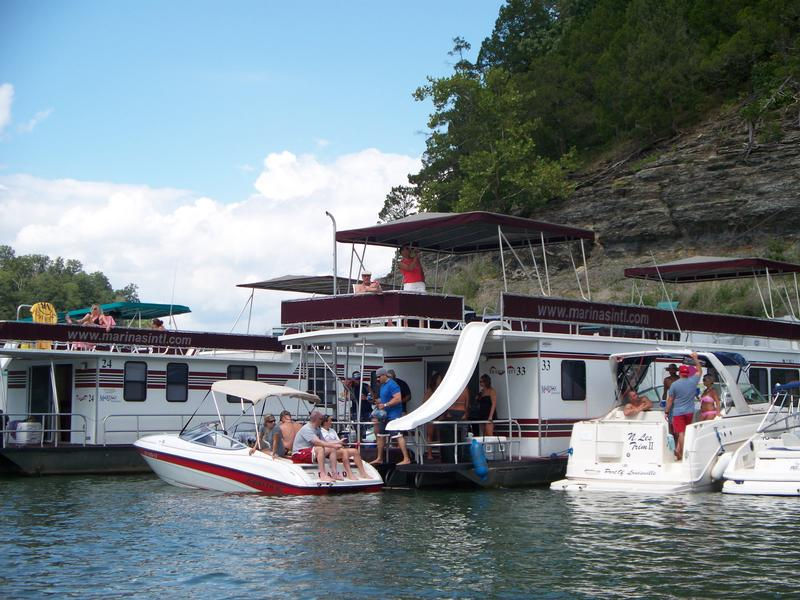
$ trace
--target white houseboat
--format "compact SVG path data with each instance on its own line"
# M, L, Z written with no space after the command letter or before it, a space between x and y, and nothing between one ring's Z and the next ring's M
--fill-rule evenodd
M412 395L407 415L386 425L389 432L405 430L414 463L387 470L387 484L431 485L464 482L487 487L551 482L564 476L570 437L574 423L607 414L617 401L615 386L607 372L610 354L656 350L736 351L750 362L750 379L764 393L775 380L796 380L800 362L800 324L793 322L594 302L591 298L588 270L575 269L581 301L551 297L548 269L556 244L562 260L584 255L584 243L595 239L592 231L492 213L474 212L457 214L423 213L388 223L336 233L336 241L352 245L351 276L362 270L366 245L397 247L408 244L427 255L459 255L498 251L506 280L506 260L515 260L523 271L535 276L542 295L501 292L495 315L477 315L466 309L463 297L387 290L379 294L341 294L282 302L283 343L313 348L320 346L353 356L374 348L383 353L385 366L408 384ZM467 430L483 424L448 420L445 415L465 386L476 396L478 375L489 374L498 399L493 436L482 439L489 473L477 472L466 449L471 445ZM736 267L751 274L799 271L800 267L772 261L757 261ZM423 405L427 380L434 371L446 374L441 385ZM649 377L660 384L664 365L653 363ZM713 272L714 266L700 262L692 265L696 278L701 271ZM425 459L426 450L432 446L438 455L433 461ZM431 428L439 434L435 441L425 437ZM269 289L270 281L250 285Z
M319 397L319 407L333 414L341 410L341 378L352 369L376 369L377 357L372 353L349 364L304 353L269 336L147 329L115 326L111 329L59 323L49 324L20 321L0 321L0 401L2 438L0 446L0 474L128 473L149 471L131 444L144 434L179 432L192 415L218 417L208 396L212 383L228 379L242 379L295 387ZM147 320L178 313L176 306L138 303L103 305L106 313L112 311L119 323L137 314ZM224 417L241 414L239 399L232 396L220 404ZM305 403L289 408L302 419L307 412ZM70 312L76 319L89 309Z

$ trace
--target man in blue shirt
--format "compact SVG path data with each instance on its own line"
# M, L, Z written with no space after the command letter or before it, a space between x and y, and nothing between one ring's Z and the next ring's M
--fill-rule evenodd
M692 352L691 357L695 362L696 373L690 376L690 367L682 364L679 369L679 379L671 384L669 388L665 410L665 415L669 418L670 410L674 408L672 416L673 431L678 437L675 449L675 454L677 461L682 459L685 431L687 425L691 424L693 419L695 398L702 371L702 367L696 352Z
M380 398L376 406L377 410L385 410L387 421L399 418L403 415L403 408L402 397L400 388L395 381L390 378L387 369L381 368L376 371L376 375L381 386L380 391ZM385 435L376 435L377 447L377 457L371 464L382 464L384 455L383 453L385 445ZM402 433L397 436L398 446L403 454L403 460L396 464L401 465L410 464L411 462L403 435ZM379 430L376 426L376 432Z

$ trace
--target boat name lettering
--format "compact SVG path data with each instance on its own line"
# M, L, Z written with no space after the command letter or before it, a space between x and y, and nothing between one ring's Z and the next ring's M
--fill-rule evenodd
M90 393L86 393L88 394L80 394L76 396L78 402L86 401L89 402L93 402L94 400L94 395Z
M541 388L541 392L544 394L557 394L559 390L558 386L552 385L542 385Z
M622 468L616 469L606 468L603 472L604 475L623 476L644 476L653 477L657 475L656 470L642 471L631 469L626 469Z
M526 366L516 367L512 365L507 365L507 371L509 375L521 376L526 374Z
M540 304L537 306L538 316L542 318L563 321L588 321L604 323L615 325L633 325L648 326L650 321L649 315L631 308L617 308L579 307L554 304Z
M99 393L99 402L119 402L120 400L118 393L115 391L104 391Z
M627 435L627 441L629 446L629 450L634 451L645 450L645 451L654 449L654 443L652 434L645 433L638 435L634 432L629 432Z
M504 369L498 369L494 366L490 367L489 372L492 375L502 375L506 372L505 371Z

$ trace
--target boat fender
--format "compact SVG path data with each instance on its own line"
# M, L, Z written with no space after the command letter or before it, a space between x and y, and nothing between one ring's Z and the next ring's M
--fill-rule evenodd
M713 467L711 471L711 476L713 480L721 480L725 471L727 467L730 463L732 456L732 452L724 452L718 459Z
M470 451L475 473L483 480L487 478L489 470L486 455L482 443L473 438L470 448Z

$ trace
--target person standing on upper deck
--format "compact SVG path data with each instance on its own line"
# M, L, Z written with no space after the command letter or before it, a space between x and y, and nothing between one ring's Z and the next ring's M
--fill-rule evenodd
M670 410L674 407L672 419L673 430L678 437L676 442L675 455L677 460L682 460L685 432L686 426L692 423L693 419L695 398L702 371L702 367L696 352L691 352L691 358L695 361L696 373L690 376L690 365L683 365L679 366L679 379L671 384L669 389L665 411L665 415L669 418Z
M403 290L425 293L426 291L424 272L421 263L421 256L419 251L415 251L408 245L403 245L400 250L401 258L398 266L402 273L403 279Z

